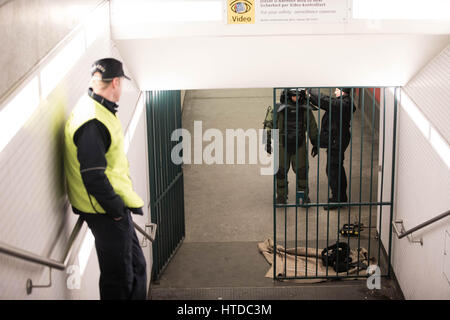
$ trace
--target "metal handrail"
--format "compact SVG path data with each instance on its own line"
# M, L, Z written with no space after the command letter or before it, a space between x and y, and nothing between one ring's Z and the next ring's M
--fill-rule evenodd
M447 211L414 227L408 230L404 230L403 224L403 220L398 220L392 221L392 225L394 230L397 235L398 239L401 239L407 236L412 234L412 233L425 227L450 215L450 210ZM401 224L402 226L402 230L398 231L397 224ZM415 242L419 242L423 245L423 242L421 238L420 241L413 241Z
M152 228L151 234L149 234L137 224L138 223L133 222L135 229L140 232L143 236L147 238L149 241L154 242L156 234L156 231L157 225L153 223L147 224L145 225L146 229L148 227Z
M73 248L73 245L82 227L83 221L80 216L77 221L69 238L69 241L62 261L56 261L56 260L41 256L19 248L0 242L0 253L2 253L21 259L60 270L65 270Z
M0 253L2 253L21 259L60 270L65 270L68 264L73 248L74 243L78 236L83 224L83 221L80 216L77 221L69 238L68 244L62 261L59 261L38 255L22 249L0 242ZM138 231L149 240L153 242L155 238L156 228L156 224L148 224L145 226L153 228L150 236L147 232L134 222L133 223L137 231Z

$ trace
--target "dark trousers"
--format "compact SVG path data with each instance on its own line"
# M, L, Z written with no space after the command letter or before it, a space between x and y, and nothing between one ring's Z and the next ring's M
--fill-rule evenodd
M100 270L100 278L99 283L101 300L115 300L124 299L139 300L146 299L146 287L147 283L146 268L146 262L141 248L132 222L131 214L129 211L126 216L119 221L115 221L109 216L105 214L80 214L92 232L95 238L95 243Z
M346 172L343 164L345 151L349 144L349 138L344 137L342 142L341 155L339 158L339 144L334 145L329 149L327 149L327 157L326 174L327 172L329 186L331 190L332 196L332 202L345 202L348 200L347 195L347 181ZM340 174L340 182L339 179L339 172Z

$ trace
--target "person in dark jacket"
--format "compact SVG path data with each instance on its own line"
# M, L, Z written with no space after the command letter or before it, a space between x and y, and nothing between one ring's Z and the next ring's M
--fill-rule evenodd
M344 203L348 201L347 192L347 179L345 169L343 165L345 152L349 144L351 135L350 128L351 113L357 109L352 105L350 96L351 88L346 88L342 89L336 88L335 93L336 98L325 96L321 96L319 101L318 95L312 92L308 92L310 97L310 102L326 111L322 118L320 134L320 148L327 148L327 162L326 171L328 178L328 182L332 196L329 200L329 205L324 207L325 210L331 210L336 209Z

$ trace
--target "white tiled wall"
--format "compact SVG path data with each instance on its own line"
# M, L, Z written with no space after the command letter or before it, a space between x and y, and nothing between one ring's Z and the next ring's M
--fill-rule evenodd
M62 161L62 136L65 120L80 97L86 93L90 77L89 71L91 63L100 58L111 56L121 58L110 39L109 26L109 5L106 1L102 6L95 8L95 31L86 25L75 30L49 55L42 60L37 69L31 73L30 78L38 77L41 88L46 87L42 75L47 65L56 59L58 55L71 40L78 36L82 36L83 42L82 54L75 57L63 58L61 68L56 70L63 70L67 64L73 65L61 79L48 97L41 96L41 101L29 119L0 153L0 238L1 242L57 260L61 260L66 244L77 218L67 206ZM35 264L0 254L0 299L98 299L98 264L94 248L90 253L90 257L82 277L80 289L69 290L66 283L69 275L62 271L52 270L52 284L50 288L34 289L31 295L27 295L25 289L27 279L32 279L33 283L39 285L48 283L49 269ZM148 204L147 180L145 112L141 114L134 137L131 142L128 154L133 182L137 191ZM128 127L138 103L140 92L134 82L128 82L125 87L119 106L119 116L124 128ZM149 220L147 207L144 216L134 218L142 226ZM19 87L0 107L0 112L21 89ZM87 229L85 225L75 247L79 248ZM150 246L143 248L150 268ZM78 259L75 254L69 264L78 265ZM94 42L84 41L94 34L97 38Z
M436 58L404 87L403 90L420 108L423 113L446 140L448 144L450 141L450 127L449 123L450 115L450 92L449 88L450 78L450 46L447 46Z
M436 57L402 89L398 111L397 144L394 219L403 220L407 230L450 209L450 166L449 149L450 133L448 124L450 123L450 75L448 67L450 63L450 45ZM450 284L444 274L445 248L445 233L450 230L450 222L448 217L413 234L414 239L423 238L424 245L410 243L407 238L399 239L393 235L393 268L406 299L450 299ZM392 153L392 137L393 105L388 103L386 117L386 150L388 159ZM388 247L389 225L387 218L382 227L382 237L384 245ZM390 182L388 178L384 184L384 199L389 196ZM391 163L386 163L386 172L390 177ZM386 101L393 101L391 92L387 92Z

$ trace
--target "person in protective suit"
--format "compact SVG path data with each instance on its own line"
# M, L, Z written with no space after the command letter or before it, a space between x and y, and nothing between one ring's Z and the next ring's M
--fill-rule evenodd
M342 206L342 203L348 202L347 191L347 179L345 170L343 164L345 151L349 145L351 134L350 129L351 113L357 109L352 105L350 94L352 88L344 88L342 89L336 88L335 91L336 98L325 96L320 96L320 105L318 95L308 91L311 103L325 110L321 123L320 142L320 148L327 148L327 162L326 171L328 178L328 183L331 190L332 196L329 200L329 203L335 203L324 207L324 210L332 210ZM341 105L342 107L342 123L341 120ZM331 117L331 126L330 123L330 115ZM340 182L339 179L339 171L340 173Z
M277 123L276 128L279 129L279 168L276 175L277 185L277 204L286 204L288 196L288 186L287 175L291 164L296 175L298 191L304 191L304 196L303 203L310 202L308 195L306 155L306 134L308 127L308 111L309 113L309 133L308 135L313 146L311 154L317 156L317 140L318 134L317 125L313 114L311 110L312 106L308 110L305 90L299 90L293 89L289 90L285 89L282 93L280 99L280 104L276 104L277 118ZM272 151L271 140L271 129L273 129L273 109L269 106L264 123L264 127L267 135L266 150L270 155ZM298 145L296 145L296 135L298 135ZM297 152L298 162L296 165L296 154ZM298 111L298 127L297 124L297 109ZM296 173L296 166L298 170Z

